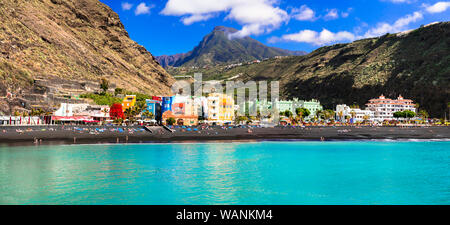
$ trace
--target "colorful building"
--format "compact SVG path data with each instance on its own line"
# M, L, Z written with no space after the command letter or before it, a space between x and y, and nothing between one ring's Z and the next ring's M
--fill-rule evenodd
M144 112L149 112L153 114L155 119L158 120L162 119L161 118L161 101L150 99L146 99L146 107L144 110Z
M396 99L391 99L387 98L383 95L376 99L371 99L366 105L368 110L374 111L374 120L381 122L385 120L394 120L393 113L400 111L411 111L416 113L416 109L413 100L408 99L404 99L401 95Z
M166 102L171 102L171 106L166 105L166 109L170 109L163 112L162 119L164 124L168 118L174 118L177 125L193 126L198 124L198 112L197 105L194 100L193 96L177 95L169 98L172 99L166 98L162 98L166 100Z
M169 97L162 97L162 106L161 113L163 113L167 111L172 111L172 106L174 98L173 96Z
M235 108L234 105L234 100L233 96L229 96L225 94L219 93L211 93L207 98L207 121L210 123L223 124L228 123L232 123L234 119Z
M162 118L163 124L167 124L167 119L172 118L176 119L175 120L175 125L186 126L194 126L198 125L198 116L192 115L190 115L174 114L171 110L167 111L162 114Z
M124 112L128 109L135 106L136 102L136 95L125 95L127 96L123 99L122 104L122 109Z

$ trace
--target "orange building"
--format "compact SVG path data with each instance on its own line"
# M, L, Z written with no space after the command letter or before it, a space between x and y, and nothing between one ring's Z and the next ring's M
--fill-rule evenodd
M175 125L194 126L198 125L198 116L196 115L175 114L174 114L171 110L164 112L162 115L162 121L165 125L168 118L174 118L175 120Z
M136 102L136 96L134 95L128 95L123 99L122 104L122 108L124 112L129 108L134 107L134 106Z

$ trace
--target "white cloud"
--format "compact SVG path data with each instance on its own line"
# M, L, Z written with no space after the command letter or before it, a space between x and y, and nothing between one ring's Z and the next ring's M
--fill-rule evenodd
M145 5L147 4L143 2L141 3L137 6L135 11L135 15L150 14L150 9L154 7L154 5Z
M122 2L121 6L122 8L122 10L126 11L130 10L133 6L133 4L126 2Z
M329 12L325 15L324 19L327 20L331 20L339 18L338 10L336 9L332 9L330 10L326 10Z
M410 24L423 19L423 15L422 12L414 12L414 13L407 15L396 20L393 24L385 23L380 23L375 27L366 31L366 33L362 35L358 35L362 30L364 28L368 27L368 24L364 23L360 26L356 28L353 33L346 31L340 31L335 33L330 31L324 28L320 33L316 31L310 30L303 30L297 33L287 34L280 37L272 37L267 40L272 43L283 41L290 41L294 42L307 43L319 46L340 42L350 42L359 39L375 37L383 35L387 33L394 33L401 32L407 30Z
M339 42L343 41L347 42L348 41L355 41L355 35L351 33L346 31L342 31L334 33L324 28L320 33L312 30L303 30L297 33L290 34L284 35L280 38L274 37L268 40L270 42L285 41L291 41L296 42L307 43L319 46Z
M379 23L376 27L371 29L365 33L364 37L368 38L369 37L375 37L383 35L387 33L395 33L400 32L406 30L408 25L419 20L423 19L423 14L420 12L414 12L413 14L407 15L406 16L399 19L393 24L383 23Z
M196 22L205 21L213 17L213 15L211 14L207 14L201 15L201 14L199 15L193 15L186 17L182 18L182 20L183 24L188 25L190 25Z
M346 12L341 12L341 17L343 18L347 18L349 15L351 11L352 13L353 9L354 8L348 8Z
M186 16L181 20L184 24L188 25L199 21L203 21L211 18L214 13L227 13L226 19L233 20L239 23L243 26L241 30L231 35L231 37L242 37L250 35L257 35L270 32L289 20L287 12L274 5L279 1L275 0L248 0L244 1L240 0L186 0L169 0L160 14L175 16Z
M315 14L315 12L307 6L306 5L302 5L300 8L296 8L292 9L291 14L292 14L291 16L297 20L304 21L313 21L316 19Z
M440 13L446 11L449 7L450 9L450 2L438 2L431 6L428 6L426 7L426 11L433 14L436 13Z

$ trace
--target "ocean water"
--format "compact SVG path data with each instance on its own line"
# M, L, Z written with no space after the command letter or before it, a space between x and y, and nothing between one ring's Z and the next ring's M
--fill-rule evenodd
M356 142L278 142L155 144L31 146L27 147L0 147L0 204L176 204L180 205L203 204L328 204L450 204L450 141L408 142Z

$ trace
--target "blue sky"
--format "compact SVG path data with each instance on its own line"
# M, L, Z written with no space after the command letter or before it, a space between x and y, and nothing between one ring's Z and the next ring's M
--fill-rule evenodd
M416 28L423 24L427 24L438 21L449 21L450 15L450 1L422 0L324 0L157 0L100 0L118 13L131 38L148 49L154 56L188 52L201 41L202 37L211 32L214 27L220 25L232 27L240 30L233 38L250 36L268 45L293 50L303 50L309 52L321 46L339 43L344 43L363 38L377 36L387 33L394 33Z

